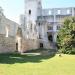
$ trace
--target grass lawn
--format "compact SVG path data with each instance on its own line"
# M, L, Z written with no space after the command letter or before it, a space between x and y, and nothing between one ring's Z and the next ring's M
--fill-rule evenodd
M62 55L62 57L60 57L57 55L52 57L48 56L41 56L27 55L12 54L2 54L4 55L0 54L0 75L75 75L75 55Z

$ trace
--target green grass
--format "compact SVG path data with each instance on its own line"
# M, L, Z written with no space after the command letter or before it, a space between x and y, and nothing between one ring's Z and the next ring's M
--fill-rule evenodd
M60 57L57 55L52 57L48 56L41 56L27 55L12 54L0 54L0 75L75 75L75 55L62 55L62 57Z

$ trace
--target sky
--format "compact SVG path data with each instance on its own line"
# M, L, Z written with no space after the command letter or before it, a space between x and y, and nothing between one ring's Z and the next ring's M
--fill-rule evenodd
M2 7L4 11L3 11L5 16L10 19L18 23L19 23L19 19L20 15L24 13L24 0L0 0L0 6ZM45 8L54 8L67 7L75 7L75 0L42 0L42 7Z

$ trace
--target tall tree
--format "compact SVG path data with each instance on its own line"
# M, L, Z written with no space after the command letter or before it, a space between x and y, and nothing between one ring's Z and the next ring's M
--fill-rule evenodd
M67 17L64 21L62 28L60 29L58 33L57 43L59 47L59 49L62 50L60 51L64 53L71 54L75 53L75 17Z

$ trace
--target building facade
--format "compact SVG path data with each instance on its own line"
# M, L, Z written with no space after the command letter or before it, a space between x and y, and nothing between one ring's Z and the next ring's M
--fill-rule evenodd
M25 0L25 13L22 15L21 16L20 21L21 25L18 24L12 21L5 17L4 13L3 15L3 10L0 6L0 53L13 52L17 51L20 52L24 52L28 50L43 48L48 49L54 49L56 48L55 44L56 42L57 34L59 30L62 26L64 19L64 18L72 16L75 16L75 7L60 8L56 8L44 9L42 7L42 0Z
M17 45L16 47L17 40L16 35L17 37L17 32L19 24L17 24L17 23L12 21L5 17L4 13L3 15L3 10L0 6L0 53L14 52L18 49L16 49Z
M63 22L64 18L71 16L75 16L75 8L73 7L61 8L57 8L43 9L42 6L42 0L25 0L25 14L21 16L21 21L22 19L21 24L23 36L25 39L30 39L34 40L32 39L39 41L37 42L38 44L38 48L42 47L45 48L49 49L50 48L55 48L55 46L57 35L58 30L62 27Z

